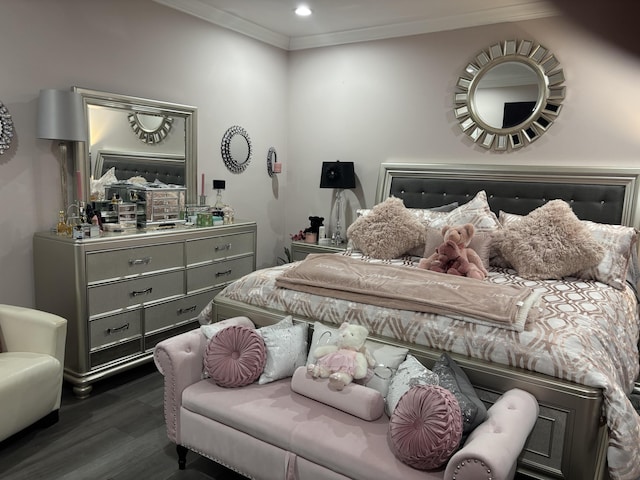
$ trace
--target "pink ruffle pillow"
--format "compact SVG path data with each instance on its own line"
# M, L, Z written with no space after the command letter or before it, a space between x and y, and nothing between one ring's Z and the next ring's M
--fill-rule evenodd
M206 371L214 382L223 387L241 387L252 383L258 379L264 368L266 361L266 347L263 339L254 329L238 325L233 325L218 332L209 342L205 351L204 362Z
M413 387L402 396L390 418L389 429L389 434L394 453L398 459L414 468L422 470L432 470L444 465L458 448L462 438L463 430L462 414L456 397L448 389L435 385L420 385Z

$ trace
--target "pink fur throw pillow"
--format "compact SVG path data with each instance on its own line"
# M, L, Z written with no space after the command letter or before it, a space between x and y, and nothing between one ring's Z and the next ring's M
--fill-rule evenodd
M522 277L530 279L557 279L574 274L578 271L599 265L605 253L603 248L588 229L576 216L569 205L564 200L553 200L534 210L517 222L507 225L494 233L493 241L495 246L504 258Z
M442 387L435 385L419 385L412 388L402 396L390 419L389 428L390 441L395 455L403 462L414 468L422 470L431 470L443 466L455 452L458 448L462 438L463 430L462 414L457 400L453 393Z
M399 257L413 248L424 243L425 239L425 228L422 224L405 206L401 198L389 197L388 199L375 206L368 215L360 217L350 225L347 231L348 238L352 240L354 246L370 257L381 259L390 259Z
M212 380L222 387L241 387L252 383L258 379L264 368L266 361L266 347L263 339L254 329L238 325L233 325L218 332L209 342L205 351L204 361L206 370Z

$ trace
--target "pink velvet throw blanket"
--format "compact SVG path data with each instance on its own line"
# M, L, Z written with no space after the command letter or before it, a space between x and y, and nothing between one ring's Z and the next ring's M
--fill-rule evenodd
M474 279L394 265L363 262L346 256L331 254L311 254L276 278L276 286L309 293L389 308L433 313L471 322L522 332L527 319L534 320L539 313L538 302L540 294L526 287L494 284Z

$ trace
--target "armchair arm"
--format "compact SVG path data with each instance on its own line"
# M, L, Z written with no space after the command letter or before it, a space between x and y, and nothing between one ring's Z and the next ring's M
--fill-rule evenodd
M539 406L534 396L520 389L513 389L504 393L488 411L487 419L475 429L469 436L463 448L456 452L449 461L445 471L445 479L468 480L505 480L514 478L518 459L538 416Z
M67 320L54 314L34 309L22 307L0 304L0 350L12 352L29 352L47 354L53 356L63 365L64 361Z
M154 361L159 371L164 377L164 411L168 438L176 444L179 444L179 413L183 391L189 386L203 379L203 358L207 344L207 339L201 332L199 328L165 340L157 344L154 351ZM253 323L246 317L235 317L215 324L220 326L241 325L254 327Z

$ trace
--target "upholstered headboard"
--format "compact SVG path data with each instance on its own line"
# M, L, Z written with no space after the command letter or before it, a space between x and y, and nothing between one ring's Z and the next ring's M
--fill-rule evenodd
M545 167L538 168L530 167L488 165L472 166L437 164L382 163L380 169L376 199L376 204L391 195L403 199L407 208L427 208L458 201L461 205L472 199L478 191L485 190L491 209L497 214L501 210L511 213L525 214L550 200L561 199L568 201L579 218L602 223L618 223L638 227L637 209L640 181L640 169Z
M180 155L162 154L154 155L143 153L100 151L97 155L94 170L94 178L98 179L111 168L115 166L115 175L118 180L125 180L140 175L150 182L158 180L165 184L179 185L184 186L186 182L186 168L185 157Z

